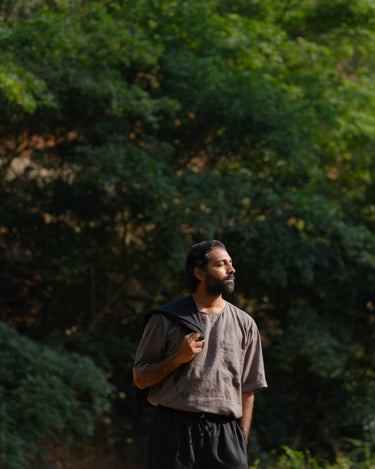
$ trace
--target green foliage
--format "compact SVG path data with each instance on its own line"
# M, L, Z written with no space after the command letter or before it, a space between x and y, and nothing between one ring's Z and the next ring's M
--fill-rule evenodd
M29 467L28 457L32 455L37 456L40 465L41 450L37 446L42 437L53 434L61 438L72 439L78 437L86 437L92 435L96 418L108 409L110 387L103 372L88 358L74 354L63 353L38 344L22 336L2 323L0 327L0 394L1 398L0 415L0 425L1 467L8 469L20 469Z
M374 466L375 460L375 456L368 452L365 446L360 442L352 440L353 448L349 455L344 457L339 457L336 461L332 463L324 459L318 460L312 456L308 451L303 452L294 450L286 446L282 446L285 453L279 457L275 463L272 463L270 467L274 469L368 469ZM250 469L262 469L262 464L258 461L256 461L255 465L250 467Z
M256 318L262 332L270 390L258 397L254 423L260 452L287 444L334 456L341 450L343 436L373 441L375 415L374 360L375 250L374 131L375 97L373 88L375 31L373 2L361 0L205 1L62 1L0 1L0 103L0 204L1 318L36 339L87 354L112 374L113 381L128 392L131 378L124 377L141 330L141 317L148 307L187 292L182 268L187 247L206 237L219 237L227 244L238 271L237 303ZM132 406L129 398L122 409L126 421ZM56 409L63 405L56 397Z
M276 466L281 469L283 468L294 469L318 469L322 467L315 458L311 457L310 453L305 453L298 451L292 450L291 448L284 446L283 448L286 454L281 456Z

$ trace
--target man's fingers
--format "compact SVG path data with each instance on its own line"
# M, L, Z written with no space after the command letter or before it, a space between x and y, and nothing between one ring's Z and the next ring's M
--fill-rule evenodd
M200 334L196 332L193 332L189 334L185 337L191 339L195 341L199 340Z
M201 352L203 347L203 343L205 342L205 339L199 340L201 334L193 332L186 335L183 340L179 351L181 358L181 363L186 363L193 359L195 355Z

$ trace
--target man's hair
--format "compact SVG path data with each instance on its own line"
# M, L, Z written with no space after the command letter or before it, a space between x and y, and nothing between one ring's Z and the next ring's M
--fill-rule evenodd
M221 242L217 240L212 239L210 240L206 240L194 245L189 249L186 260L185 269L189 279L193 291L195 291L197 287L200 282L197 278L194 273L194 268L198 267L205 271L209 260L209 254L212 249L216 247L226 250L225 245Z

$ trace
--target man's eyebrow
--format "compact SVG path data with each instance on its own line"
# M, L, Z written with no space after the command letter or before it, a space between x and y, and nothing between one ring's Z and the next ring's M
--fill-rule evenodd
M232 260L230 257L229 259L225 258L224 259L220 259L215 261L215 263L225 262L227 261L232 262Z

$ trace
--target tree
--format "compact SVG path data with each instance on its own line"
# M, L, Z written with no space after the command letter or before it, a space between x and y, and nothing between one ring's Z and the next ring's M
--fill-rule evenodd
M226 242L238 267L239 284L236 301L254 317L263 331L270 390L259 397L257 437L265 451L284 444L330 454L338 453L343 436L372 439L374 417L373 380L374 287L373 138L374 8L371 1L307 0L296 2L285 0L254 2L216 0L180 2L146 0L132 2L120 1L33 2L25 9L23 3L2 2L0 78L1 119L1 214L2 282L5 286L0 317L28 335L89 354L112 374L120 390L132 388L124 370L130 367L143 312L152 304L163 302L184 292L183 262L187 246L206 237L218 237ZM101 347L99 336L108 338L113 347Z

